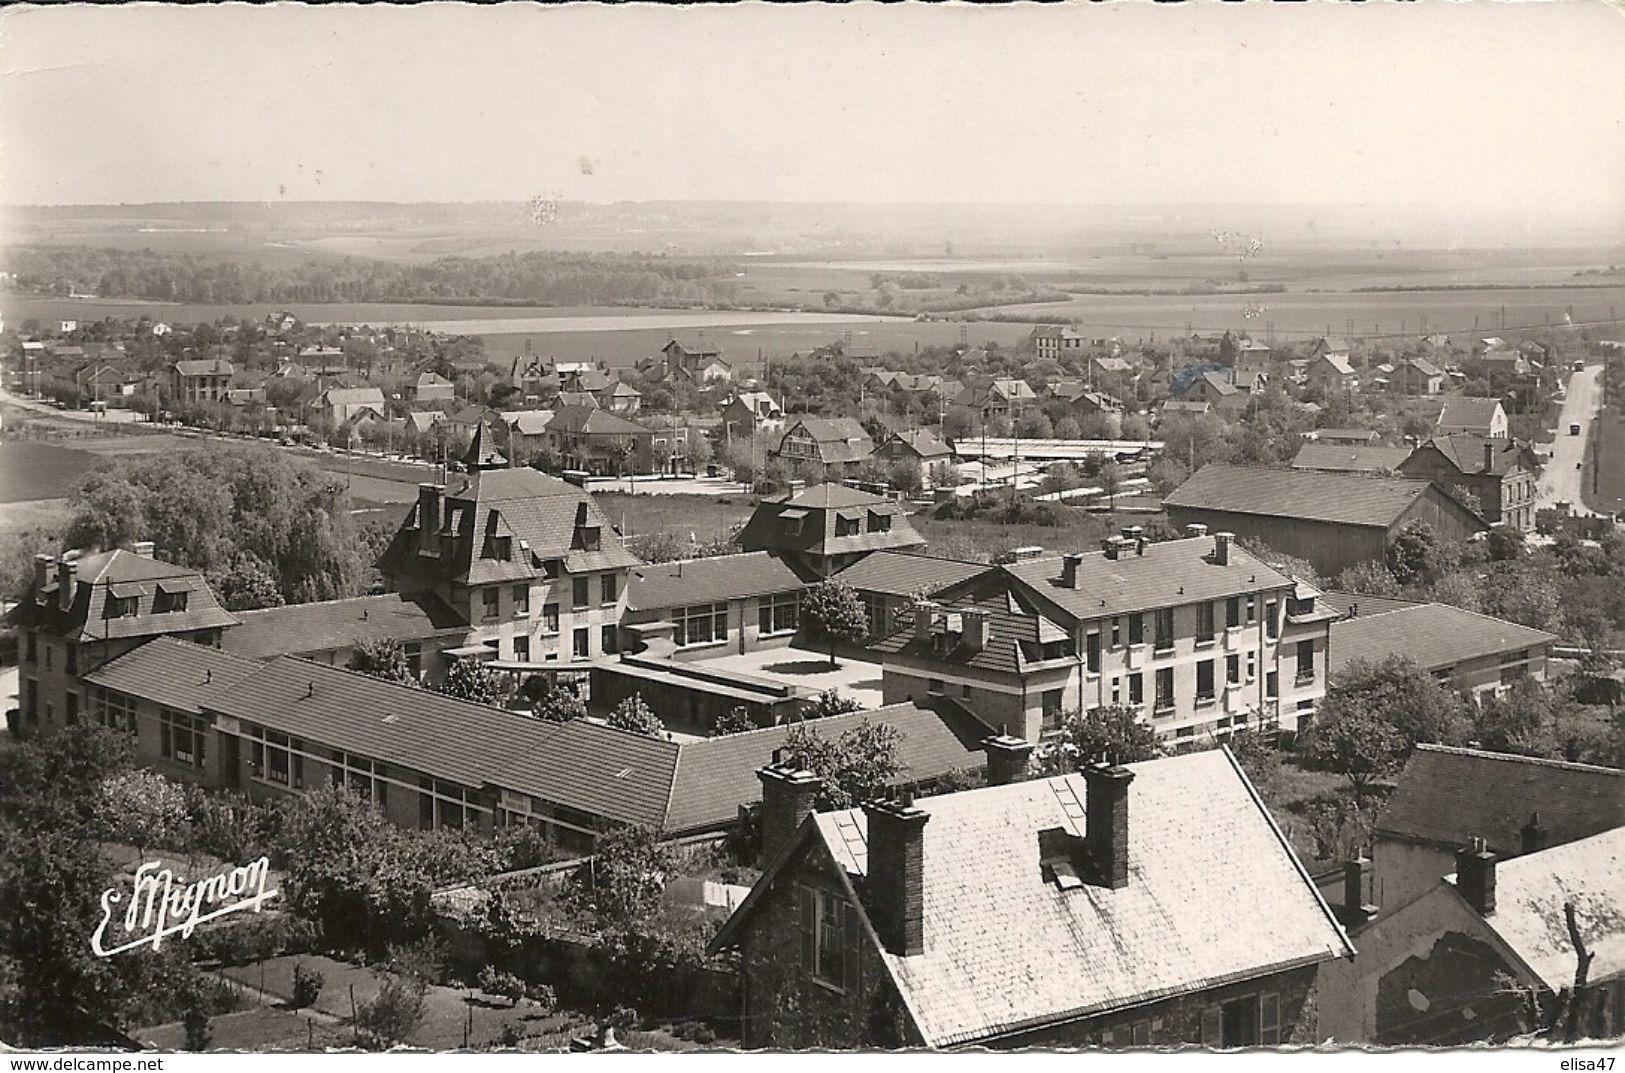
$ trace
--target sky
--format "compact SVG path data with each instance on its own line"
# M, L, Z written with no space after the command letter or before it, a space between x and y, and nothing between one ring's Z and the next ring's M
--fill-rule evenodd
M589 7L66 7L0 11L0 204L51 204L205 200L485 201L554 193L575 201L724 200L1066 204L1239 203L1451 205L1518 214L1625 220L1625 7L1592 0L1523 3L1425 1L1413 4L1025 6L997 8L894 6Z

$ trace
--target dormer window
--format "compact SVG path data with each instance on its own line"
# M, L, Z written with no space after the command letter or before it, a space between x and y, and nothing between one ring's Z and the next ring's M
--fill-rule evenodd
M582 526L579 531L582 550L597 551L601 549L601 526Z
M138 612L138 596L121 597L109 595L105 605L105 618L112 619L135 616Z
M885 532L891 529L891 515L870 510L868 514L869 532Z
M185 590L177 591L172 591L160 586L155 594L153 610L158 614L186 612L188 603L188 594Z

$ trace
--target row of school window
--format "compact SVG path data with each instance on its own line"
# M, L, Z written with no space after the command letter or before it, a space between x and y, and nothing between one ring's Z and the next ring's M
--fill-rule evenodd
M578 610L591 606L592 591L591 574L572 578L572 608ZM491 586L481 590L482 616L486 621L501 617L501 600L502 586ZM614 605L619 597L619 577L614 573L602 573L598 579L599 605ZM513 584L510 590L513 617L529 616L530 611L530 588L528 584ZM551 632L557 632L559 605L550 603L544 606L544 628Z
M1135 646L1145 643L1149 616L1155 651L1166 652L1173 648L1175 637L1174 607L1164 607L1148 613L1134 613L1112 617L1108 626L1109 648L1116 650L1126 645ZM1216 635L1216 625L1221 605L1226 628L1236 628L1257 623L1257 597L1253 593L1220 601L1207 601L1196 604L1197 614L1196 641L1198 645L1212 642ZM1086 650L1089 670L1094 674L1100 672L1103 637L1102 630L1086 634ZM1267 635L1273 640L1277 635L1278 600L1265 603L1265 620Z
M1138 706L1144 703L1145 676L1142 671L1114 677L1110 681L1110 704ZM1218 660L1208 659L1195 663L1195 703L1199 707L1217 702ZM1257 672L1256 652L1250 652L1226 655L1224 663L1224 681L1228 687L1256 681ZM1166 712L1176 708L1175 667L1165 667L1154 670L1154 712ZM1041 698L1044 730L1058 729L1067 691L1059 688L1044 692ZM1314 643L1312 639L1299 642L1297 650L1296 683L1302 685L1314 680ZM1279 698L1279 673L1270 670L1266 675L1265 689L1266 699Z

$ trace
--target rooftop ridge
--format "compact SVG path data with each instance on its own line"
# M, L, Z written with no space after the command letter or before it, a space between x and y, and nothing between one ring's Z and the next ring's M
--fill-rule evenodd
M1417 749L1427 751L1506 762L1513 762L1579 772L1614 775L1625 777L1625 769L1565 760L1559 760L1434 743L1418 743Z

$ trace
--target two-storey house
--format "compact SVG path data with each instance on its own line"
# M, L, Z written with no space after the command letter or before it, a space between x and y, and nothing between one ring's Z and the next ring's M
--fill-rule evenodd
M790 423L779 443L769 454L789 464L834 466L847 470L853 469L874 454L875 444L856 418L826 418L803 416Z
M1487 522L1504 524L1523 532L1533 532L1536 507L1538 471L1532 452L1526 445L1506 437L1487 437L1465 434L1435 436L1417 447L1399 467L1399 472L1409 477L1425 477L1446 490L1464 489L1478 499L1481 515Z
M176 403L218 402L224 398L235 370L231 362L223 359L208 359L204 360L184 360L176 362L170 367L169 388L171 399Z
M739 535L739 542L744 551L774 551L811 577L826 578L875 551L919 548L926 543L910 523L902 507L892 500L836 484L821 484L780 500L760 503Z

